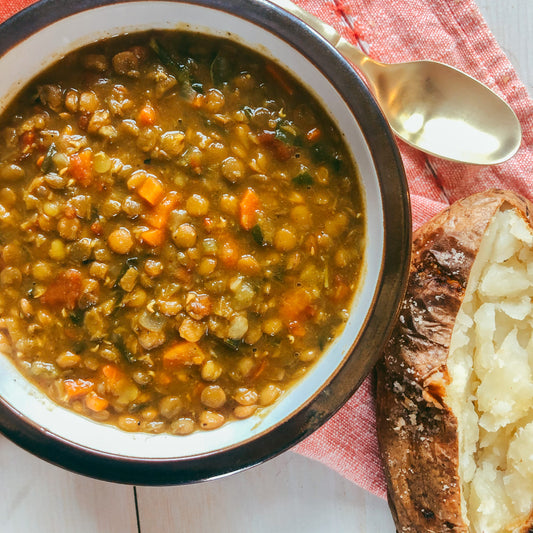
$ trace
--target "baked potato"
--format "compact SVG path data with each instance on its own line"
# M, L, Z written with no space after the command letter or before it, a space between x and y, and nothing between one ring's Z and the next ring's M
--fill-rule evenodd
M376 391L378 436L387 479L389 502L398 532L469 532L482 533L533 532L533 203L509 191L490 190L456 202L415 232L407 293L393 334L377 367Z

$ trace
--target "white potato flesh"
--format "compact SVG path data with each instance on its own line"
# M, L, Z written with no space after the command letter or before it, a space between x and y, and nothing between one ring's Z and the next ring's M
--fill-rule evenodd
M530 422L524 427L518 429L510 442L507 454L507 471L504 477L505 490L520 512L526 514L529 512L531 504L531 495L533 492L533 422Z
M533 232L521 215L515 210L502 210L495 215L483 239L471 272L463 303L459 311L452 335L448 365L451 381L447 389L446 403L457 416L460 457L459 470L462 481L462 496L463 514L472 532L480 533L514 532L513 525L533 511L533 239Z

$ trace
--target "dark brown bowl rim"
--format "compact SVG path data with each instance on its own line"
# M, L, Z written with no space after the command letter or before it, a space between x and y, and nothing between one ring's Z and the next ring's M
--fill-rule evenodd
M307 404L264 434L226 449L193 457L180 458L150 459L114 455L87 448L50 433L34 422L22 416L0 397L0 432L21 447L49 462L75 472L102 480L141 485L176 485L212 479L256 465L285 451L308 436L331 417L349 399L373 368L389 336L405 291L410 259L411 233L411 219L408 189L401 159L390 129L368 89L351 65L319 35L298 19L265 0L169 0L178 3L186 3L217 9L248 20L277 35L313 62L337 90L355 116L371 151L381 190L385 223L384 247L379 286L367 321L344 363ZM10 18L0 26L0 56L34 33L59 20L76 13L98 7L140 0L42 0Z

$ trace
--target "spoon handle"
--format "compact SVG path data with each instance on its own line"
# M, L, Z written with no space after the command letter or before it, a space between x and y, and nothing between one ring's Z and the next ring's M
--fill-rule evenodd
M366 72L368 66L377 63L361 51L355 46L347 41L331 26L325 23L315 16L301 8L290 0L269 0L273 3L300 19L317 32L339 51L342 55L362 71Z

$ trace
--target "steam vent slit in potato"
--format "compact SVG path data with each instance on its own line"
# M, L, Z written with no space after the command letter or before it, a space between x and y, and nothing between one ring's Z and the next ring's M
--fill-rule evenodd
M388 482L389 500L398 532L443 532L455 531L481 533L530 532L533 528L533 204L508 191L492 190L456 202L416 232L408 290L398 323L378 369L377 398L379 440Z

